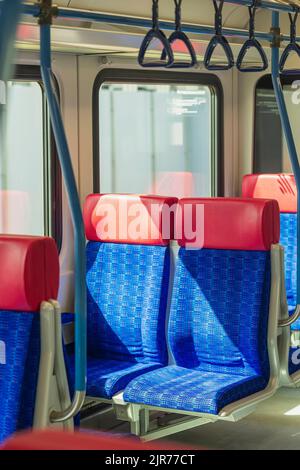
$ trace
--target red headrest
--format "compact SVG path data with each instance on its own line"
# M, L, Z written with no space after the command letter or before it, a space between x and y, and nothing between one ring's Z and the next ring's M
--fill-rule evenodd
M203 248L237 250L252 250L265 251L270 249L271 245L279 242L279 234L280 228L278 203L276 201L259 199L223 198L212 198L208 199L194 198L180 200L178 205L176 234L179 245L192 248Z
M242 186L242 196L245 197L255 198L274 199L278 201L280 212L291 213L297 213L297 190L294 175L292 174L252 174L244 176Z
M47 237L13 236L0 236L0 310L25 311L34 312L38 311L42 301L57 298L59 282L59 264L57 248L53 239Z
M112 194L101 195L99 194L94 194L87 197L84 209L84 217L87 239L93 241L111 242L120 243L154 245L167 245L174 236L174 217L176 210L177 199L168 197Z

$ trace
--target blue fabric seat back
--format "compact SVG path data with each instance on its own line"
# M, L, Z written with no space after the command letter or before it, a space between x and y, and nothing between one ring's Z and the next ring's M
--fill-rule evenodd
M296 271L297 255L297 214L293 213L281 213L280 216L281 229L280 240L281 245L284 247L285 259L285 275L286 287L287 301L289 306L295 307L297 303L296 298L296 277L297 269Z
M297 189L295 179L293 174L283 173L278 174L250 174L243 177L242 191L243 197L254 198L268 198L276 200L279 204L280 216L280 243L284 248L285 270L285 274L287 301L289 308L289 312L293 313L296 303L296 275L297 253ZM300 328L300 322L298 321L292 325L292 329L296 329Z
M0 311L0 394L1 398L0 427L0 443L2 441L17 430L25 429L32 426L33 420L35 398L37 382L40 348L39 317L36 313L27 313Z
M172 351L177 364L183 367L246 376L255 374L264 376L268 381L269 373L269 364L267 348L267 333L270 287L270 251L244 251L207 249L191 251L181 247L176 271L170 319L169 334Z
M165 363L167 359L165 340L165 315L167 302L170 264L170 258L169 247L93 242L89 242L87 246L87 279L88 301L88 353L92 356L118 360Z
M85 200L84 215L87 243L87 274L86 278L88 297L88 353L89 357L114 361L165 365L168 359L165 330L170 270L170 254L169 243L174 235L174 213L177 207L178 199L159 196L108 194L92 194Z

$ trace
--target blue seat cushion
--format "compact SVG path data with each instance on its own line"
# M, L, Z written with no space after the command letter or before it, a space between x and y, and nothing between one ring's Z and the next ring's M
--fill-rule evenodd
M167 351L165 337L165 318L168 295L168 291L170 264L170 256L169 247L157 246L115 244L111 243L89 242L87 246L87 274L86 278L88 298L87 311L88 320L87 324L88 350L89 356L109 359L117 361L167 364Z
M125 401L135 403L170 409L212 414L216 415L227 405L264 389L267 384L266 379L261 376L252 376L246 377L238 375L232 375L185 368L173 365L165 367L153 372L148 373L130 382L126 388L124 394Z
M87 364L87 395L99 398L111 399L116 394L124 389L130 381L142 374L152 371L163 366L158 363L148 363L121 361L97 358L92 357L88 357ZM69 356L69 369L72 380L74 384L74 376L75 364L74 355Z

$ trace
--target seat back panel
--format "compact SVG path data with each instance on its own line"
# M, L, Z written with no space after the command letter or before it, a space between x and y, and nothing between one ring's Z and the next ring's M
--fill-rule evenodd
M297 305L296 296L296 275L297 271L296 267L297 255L297 214L293 213L280 213L280 219L281 229L280 242L284 248L285 254L285 269L286 289L288 305L293 306Z
M269 375L269 363L266 345L270 286L270 253L266 251L246 251L202 249L190 251L181 247L176 271L169 327L170 343L177 364L184 367L246 376L255 374L262 375L267 379Z
M89 242L87 246L87 277L88 299L88 353L93 356L125 361L166 362L167 355L164 337L165 323L165 313L168 289L170 262L169 248L161 246L132 245L112 243Z
M19 414L21 410L22 392L25 373L25 368L31 333L34 314L27 313L0 311L0 341L2 341L3 349L0 366L0 392L1 398L0 429L0 442L18 429ZM34 383L30 385L34 388Z

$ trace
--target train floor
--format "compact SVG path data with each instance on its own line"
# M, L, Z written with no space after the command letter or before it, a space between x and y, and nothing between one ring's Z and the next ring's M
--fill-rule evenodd
M300 450L300 389L294 389L280 388L276 395L258 406L255 412L237 423L219 422L202 426L170 436L167 441L181 446L202 447L207 449L232 450ZM82 420L82 428L107 431L120 434L129 432L129 424L116 420L112 411Z

